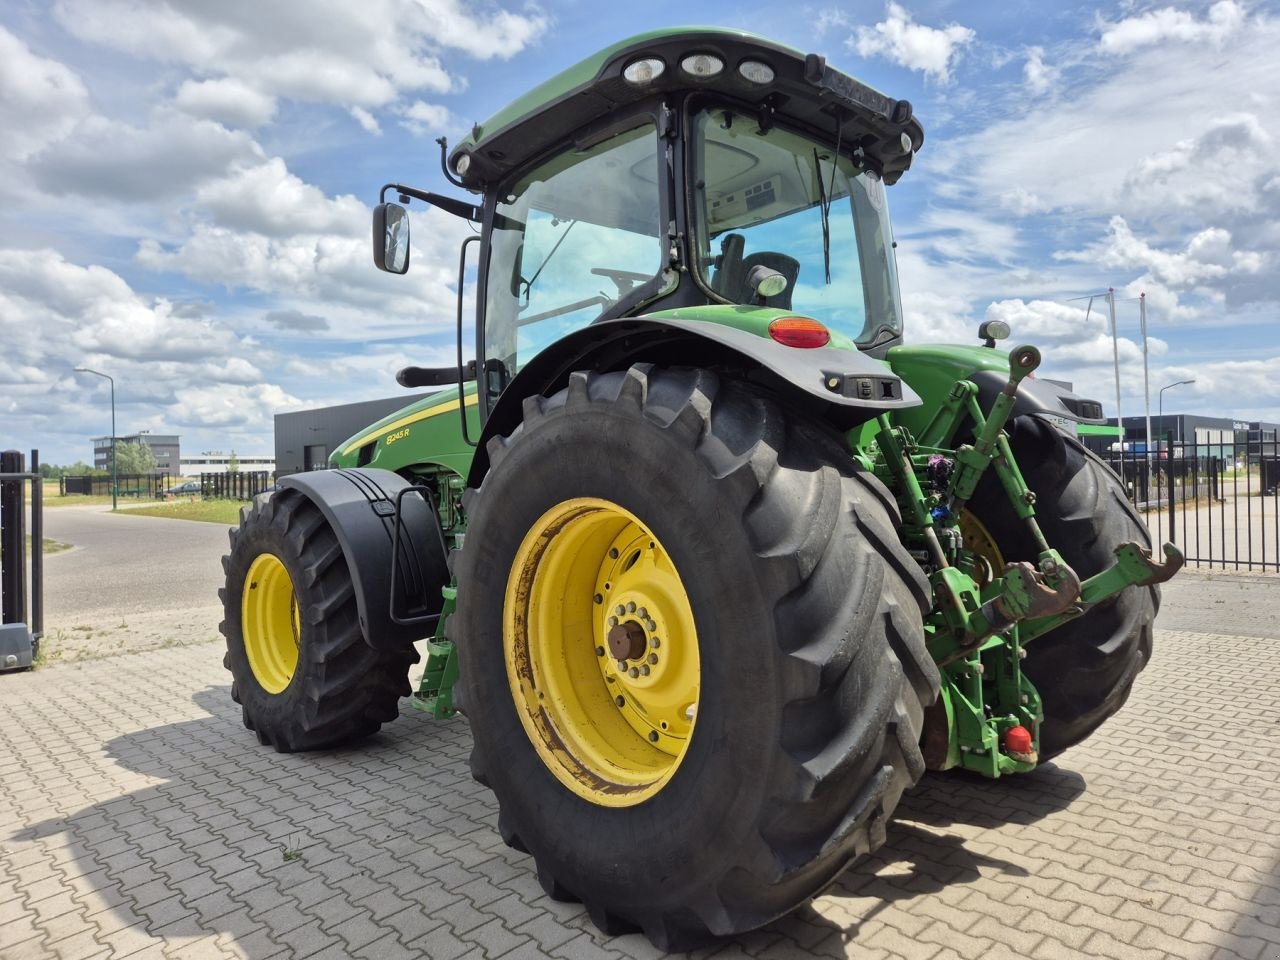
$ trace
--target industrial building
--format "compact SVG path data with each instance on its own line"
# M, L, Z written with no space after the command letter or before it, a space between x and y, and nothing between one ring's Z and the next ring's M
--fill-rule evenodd
M163 435L142 431L136 434L116 437L117 446L129 443L144 443L150 448L156 462L154 472L178 475L181 462L179 435ZM94 466L97 470L111 471L111 436L93 438Z
M341 443L369 425L430 394L424 393L312 409L275 415L274 422L276 470L279 476L327 467L328 457Z
M200 455L181 458L181 470L183 476L196 476L209 473L224 473L230 471L231 461L234 456L239 471L248 472L262 472L273 473L276 469L276 457L269 455L246 455L231 451L203 451Z

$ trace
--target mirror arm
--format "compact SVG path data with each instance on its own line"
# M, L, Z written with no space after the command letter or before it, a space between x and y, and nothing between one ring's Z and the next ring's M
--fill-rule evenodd
M387 192L395 190L402 199L409 197L418 199L454 215L478 224L482 218L482 209L474 204L400 184L390 183L382 187L379 198L380 202L385 202Z

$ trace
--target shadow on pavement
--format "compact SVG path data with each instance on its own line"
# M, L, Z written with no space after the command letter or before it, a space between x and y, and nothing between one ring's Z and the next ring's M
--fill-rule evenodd
M370 956L397 954L412 943L412 953L439 958L452 956L489 936L521 943L521 925L553 920L563 941L586 934L598 945L645 957L655 951L637 935L611 941L593 930L581 905L553 903L541 894L529 858L506 849L497 833L494 801L468 774L469 732L464 722L433 723L406 708L400 720L352 749L284 756L262 747L243 727L226 685L197 692L193 700L210 715L117 737L107 744L107 753L120 767L160 782L22 831L9 839L26 842L65 834L77 863L79 896L98 917L95 939L127 954L160 938L214 938L256 960L292 952L302 957L330 946L344 957L367 947ZM959 823L979 827L1032 822L1067 805L1084 790L1084 778L1051 765L1033 775L992 782L969 776L930 775L904 798L883 848L838 879L827 896L859 899L860 916L826 917L807 907L765 929L708 952L747 950L758 956L813 947L823 939L849 943L867 922L895 903L975 881L984 871L1026 876L1019 865L968 850L962 837L937 831Z

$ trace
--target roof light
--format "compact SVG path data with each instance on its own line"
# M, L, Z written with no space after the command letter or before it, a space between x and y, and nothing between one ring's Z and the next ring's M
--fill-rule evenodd
M716 56L709 54L693 54L685 57L681 62L681 69L689 75L700 78L712 77L718 75L724 68L724 61Z
M774 70L768 65L762 62L750 60L746 60L740 63L738 70L741 76L750 82L756 84L769 84L774 80L775 76Z
M814 348L826 346L830 340L830 334L826 327L818 321L804 317L782 317L772 321L769 325L769 335L775 341L783 345L798 348Z
M646 86L662 75L665 69L665 63L660 59L651 57L638 60L631 63L623 71L623 77L629 83L636 86Z
M471 156L466 153L462 153L457 158L454 165L456 173L460 176L465 176L469 169L471 164Z

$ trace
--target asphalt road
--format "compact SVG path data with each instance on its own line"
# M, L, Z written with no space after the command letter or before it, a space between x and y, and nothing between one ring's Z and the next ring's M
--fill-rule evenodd
M220 524L109 513L106 507L54 507L44 511L45 536L74 545L73 550L48 556L45 563L45 624L49 630L81 624L113 624L140 612L183 611L215 605L222 576L220 559L228 550L227 528Z

